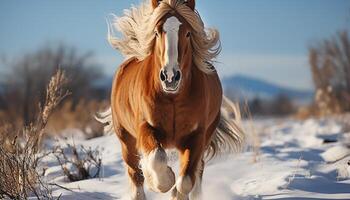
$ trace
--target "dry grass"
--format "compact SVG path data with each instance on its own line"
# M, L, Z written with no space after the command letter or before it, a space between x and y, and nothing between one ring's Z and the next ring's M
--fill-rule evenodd
M48 122L50 115L57 106L69 93L63 89L65 84L67 83L64 72L60 70L51 78L46 91L45 104L39 105L40 113L37 117L37 120L33 122L27 127L25 127L17 133L14 133L12 127L5 127L1 130L0 145L0 196L1 198L20 199L27 199L30 197L35 197L38 199L54 199L48 186L42 176L40 165L40 161L46 154L40 151L40 146L44 133L45 128Z
M243 108L244 108L243 112L244 112L247 118L246 123L247 123L246 128L246 132L249 136L248 146L253 152L253 162L255 163L259 161L260 154L261 140L256 128L254 124L254 121L247 101L246 100Z

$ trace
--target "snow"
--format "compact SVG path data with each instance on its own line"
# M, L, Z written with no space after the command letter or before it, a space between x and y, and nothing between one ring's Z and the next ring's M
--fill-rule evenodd
M203 182L203 200L229 200L236 199L240 200L261 199L304 199L308 200L315 199L350 199L350 168L348 164L350 157L350 152L345 142L345 138L349 137L348 133L344 133L340 124L336 120L330 119L298 121L290 119L269 119L253 121L254 131L247 129L249 133L257 132L253 134L248 134L248 142L246 152L234 155L225 155L206 163ZM127 199L128 191L128 183L121 155L119 142L115 136L111 135L84 141L81 137L74 139L76 145L102 149L102 158L103 164L102 177L98 178L70 183L64 178L59 167L52 157L47 160L49 167L46 173L47 177L54 182L73 191L69 191L55 186L54 191L55 196L62 194L61 199L67 200L74 199L90 200L95 199ZM157 194L146 190L147 199L156 200L169 199L170 194ZM259 152L252 151L252 141L258 141L260 145ZM178 165L172 153L171 160L171 165L176 172ZM326 139L335 142L325 143Z
M333 147L328 149L328 150L321 154L321 157L327 162L334 162L339 160L347 156L348 155L350 155L350 149L346 146L335 146Z

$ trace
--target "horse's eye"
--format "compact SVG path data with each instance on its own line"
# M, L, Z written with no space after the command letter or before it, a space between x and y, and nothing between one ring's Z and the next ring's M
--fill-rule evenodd
M155 31L155 36L158 37L159 36L158 31Z
M191 32L188 32L186 35L186 37L190 37L191 36Z

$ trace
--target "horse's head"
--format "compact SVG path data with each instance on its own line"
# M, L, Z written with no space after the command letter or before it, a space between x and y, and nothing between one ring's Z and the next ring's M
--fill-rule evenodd
M109 28L108 39L111 45L122 53L127 58L134 58L140 61L153 57L154 65L152 65L152 77L156 82L157 87L169 94L177 94L190 82L192 69L195 67L201 72L208 74L215 72L215 69L212 64L219 53L221 49L218 31L216 29L206 28L199 14L195 9L195 0L146 0L139 7L135 7L127 11L123 17L118 18L114 18ZM113 31L115 26L124 36L120 38L114 36Z
M188 22L179 14L176 11L172 10L162 17L157 23L154 30L155 38L154 49L153 53L158 64L157 68L161 85L164 93L177 94L184 82L189 78L192 65L193 65L192 58L193 51L192 47L191 38L192 28ZM190 0L182 2L191 9L194 10L195 0ZM157 0L153 0L152 3L153 8L156 9L161 1Z

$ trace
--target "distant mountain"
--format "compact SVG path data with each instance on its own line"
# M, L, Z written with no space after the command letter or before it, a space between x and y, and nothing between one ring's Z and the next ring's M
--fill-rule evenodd
M313 91L303 90L291 89L291 88L279 86L275 84L259 79L246 76L242 75L234 75L234 76L223 79L222 82L224 89L227 94L236 97L234 98L246 99L250 99L258 97L262 99L268 100L273 98L279 95L283 95L287 96L293 100L302 101L310 101L313 96Z

